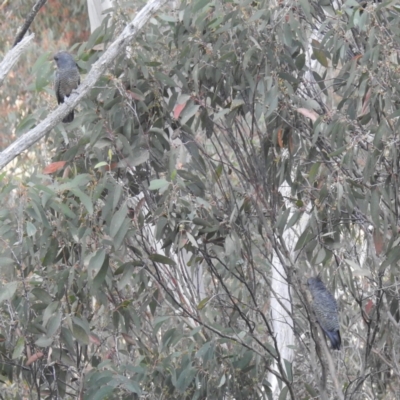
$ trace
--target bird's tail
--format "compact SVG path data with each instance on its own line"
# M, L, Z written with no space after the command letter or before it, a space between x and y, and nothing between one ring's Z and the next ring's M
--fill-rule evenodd
M341 342L341 338L339 330L335 331L328 331L324 330L325 333L328 337L329 338L333 349L338 350L340 350Z
M69 123L73 121L74 119L74 110L73 110L61 121L64 123Z

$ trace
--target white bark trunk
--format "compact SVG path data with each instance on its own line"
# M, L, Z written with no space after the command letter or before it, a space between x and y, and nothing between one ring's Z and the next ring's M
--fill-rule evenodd
M286 371L284 360L292 363L294 359L294 351L290 346L295 345L294 329L292 317L289 313L292 309L292 304L290 292L290 287L288 283L286 273L284 268L275 254L271 281L274 292L271 296L271 304L270 302L272 326L278 346L278 349L282 359L282 368ZM305 212L303 216L295 226L283 232L283 238L290 253L294 255L294 251L298 238L303 231L307 223L308 217ZM279 398L280 390L276 377L271 372L268 377L274 399ZM290 187L285 183L280 189L283 198L287 199L291 198ZM291 202L287 201L286 208L292 208ZM289 221L293 212L291 212L288 219ZM276 364L275 366L276 371L278 371Z
M109 13L105 11L113 7L113 0L87 0L87 2L90 24L92 34L101 24L104 19Z

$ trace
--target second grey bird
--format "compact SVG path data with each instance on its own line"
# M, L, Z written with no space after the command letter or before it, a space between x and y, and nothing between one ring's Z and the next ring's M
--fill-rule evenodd
M57 53L54 57L54 59L57 65L57 69L55 73L54 88L56 95L58 103L59 104L63 103L66 97L70 96L73 90L77 88L80 83L80 79L79 72L77 65L72 55L64 51L62 51ZM74 110L72 110L63 120L64 123L68 123L73 121L74 117Z
M341 338L339 328L340 328L339 323L337 305L336 301L332 294L327 289L318 275L317 277L308 279L308 286L313 298L313 309L316 315L317 320L322 329L330 340L333 349L340 350Z

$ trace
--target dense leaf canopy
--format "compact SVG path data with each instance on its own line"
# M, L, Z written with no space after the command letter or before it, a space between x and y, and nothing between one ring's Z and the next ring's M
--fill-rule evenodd
M72 124L59 124L44 142L0 176L0 230L2 287L0 291L0 370L5 394L34 394L42 398L127 399L244 399L271 398L268 372L278 377L282 399L336 398L392 398L400 390L399 271L399 140L397 132L400 112L398 7L392 4L301 0L297 2L195 0L159 12L125 50L79 106ZM306 280L318 273L338 299L343 350L330 353L336 375L326 374L307 298ZM15 109L4 127L14 126L17 136L29 130L56 104L51 88L53 66L46 52L29 68L18 70L30 77L25 96L30 107ZM270 314L270 297L275 294L271 273L279 265L291 289L289 314L293 320L293 362L282 360ZM76 39L72 49L83 77L101 54L101 44L107 47L134 13L128 2L85 41ZM3 87L1 104L17 102L17 91L6 96ZM285 234L292 229L297 236L292 243Z

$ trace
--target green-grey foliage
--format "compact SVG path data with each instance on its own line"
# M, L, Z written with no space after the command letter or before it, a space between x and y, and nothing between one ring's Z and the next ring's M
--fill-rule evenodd
M301 284L317 270L338 298L343 351L333 354L343 398L359 399L392 397L399 390L400 362L398 273L399 246L398 133L400 98L398 55L400 39L398 7L387 3L360 5L354 1L334 7L330 2L299 1L295 2L197 0L180 3L176 11L166 8L155 16L80 105L71 124L58 126L47 140L53 173L44 175L40 166L28 178L1 174L1 199L4 206L0 214L2 286L1 290L0 365L4 390L51 398L117 399L243 399L270 398L268 376L274 361L283 361L276 374L282 390L279 398L304 399L318 397L320 373ZM295 336L293 364L280 359L270 316L271 274L278 258L292 287L292 308ZM112 42L115 31L103 27L75 49L82 76L100 56L94 45ZM48 87L41 72L52 69L45 57L33 71L38 86ZM44 116L42 108L30 114L18 129L24 131ZM287 243L285 233L293 227L302 226L296 243ZM130 20L128 9L120 8L119 21ZM334 399L337 391L329 378L326 390ZM280 188L289 185L290 195L283 198Z

